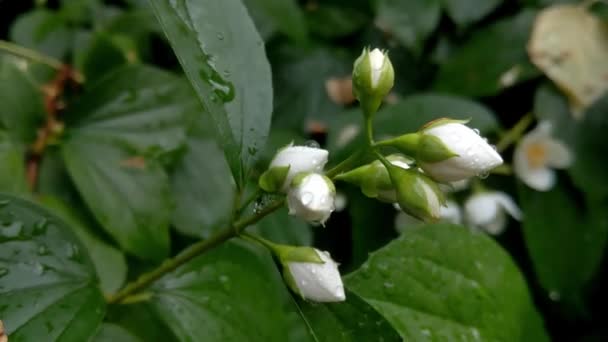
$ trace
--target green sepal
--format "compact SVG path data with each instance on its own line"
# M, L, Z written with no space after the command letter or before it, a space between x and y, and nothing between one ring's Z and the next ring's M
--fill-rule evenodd
M260 177L258 183L259 187L263 190L267 192L272 193L280 191L282 188L290 168L290 165L286 165L288 166L273 167L266 170Z
M450 123L455 123L466 124L472 119L457 119L447 118L443 117L445 118L439 118L431 121L427 123L422 127L420 128L419 132L423 132L432 128L442 125Z
M385 167L380 161L376 160L374 162L361 166L350 171L339 175L334 178L337 180L341 180L360 187L363 194L368 197L378 199L382 201L392 202L389 199L381 198L381 192L395 191L395 189L388 172ZM399 161L410 164L411 160L400 155L390 155L386 157L390 162Z
M283 265L287 265L287 263L292 262L299 262L314 263L323 264L324 262L318 254L315 249L311 247L301 246L280 245L276 245L274 251L279 259Z
M423 134L419 140L418 152L416 156L418 160L425 162L431 163L440 162L450 158L460 156L451 150L437 137L433 135L427 134Z
M418 151L421 134L417 132L402 135L398 137L381 141L376 144L382 146L392 147L398 149L402 153L411 157L416 158Z
M439 206L433 211L429 206L429 202L435 199L429 199L426 189L430 190L437 198L438 205L445 205L446 198L439 188L436 182L422 173L414 169L405 169L391 165L389 168L389 174L397 193L397 200L401 209L412 216L426 222L434 222L440 219L439 212Z

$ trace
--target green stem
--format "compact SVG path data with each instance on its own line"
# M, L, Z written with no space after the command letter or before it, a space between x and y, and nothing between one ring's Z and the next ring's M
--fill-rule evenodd
M276 251L276 244L257 235L245 232L241 232L240 237L241 237L252 242L257 243L265 247L274 253Z
M373 146L375 143L374 144L373 129L373 116L371 115L366 115L365 118L365 126L367 141L369 146Z
M326 176L332 179L337 175L343 172L351 169L357 165L361 159L367 152L366 148L365 150L360 150L352 154L347 158L329 170L325 172Z
M58 71L62 70L67 66L61 61L52 57L43 54L36 51L4 40L0 40L0 50L19 57L24 58L30 61L41 64L46 65ZM79 72L75 70L71 70L72 75L74 80L80 83L84 80L84 76Z
M251 216L238 221L231 225L219 231L208 239L200 241L192 245L191 247L175 257L164 262L157 268L147 273L143 274L136 280L128 284L120 291L106 300L110 304L122 303L128 297L141 291L166 274L171 272L196 257L218 246L228 240L238 235L241 230L257 222L269 214L275 211L284 204L284 200L279 200L268 206L261 211Z
M13 55L21 57L37 63L44 64L54 69L61 70L64 64L61 61L49 56L44 55L38 52L21 46L4 40L0 40L0 50L5 51Z
M496 145L497 152L502 152L507 149L510 145L519 140L519 139L533 121L534 119L530 112L522 117L519 121L504 134Z

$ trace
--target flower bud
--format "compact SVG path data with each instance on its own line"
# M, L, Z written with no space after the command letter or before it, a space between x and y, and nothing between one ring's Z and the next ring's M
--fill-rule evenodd
M398 166L390 165L388 172L392 182L396 189L397 197L397 202L403 211L413 216L426 222L432 221L436 221L441 218L441 206L445 204L445 197L433 180L415 169L405 169Z
M337 302L345 300L345 293L341 277L338 268L338 264L330 257L329 253L310 247L301 247L281 246L279 258L283 266L283 276L288 286L295 292L302 296L302 298L318 302Z
M328 160L328 151L323 149L305 146L294 146L291 144L279 150L271 162L267 171L263 173L259 180L259 184L260 188L268 192L276 192L278 191L287 192L290 185L295 175L304 172L321 172Z
M397 196L395 188L385 167L380 161L377 160L369 164L364 165L342 174L335 177L336 180L341 180L359 186L364 195L371 198L375 198L384 202L393 203L397 201ZM391 155L386 157L393 165L406 169L411 167L407 164L412 161L402 155Z
M353 72L353 92L363 108L366 115L370 115L376 112L383 100L392 88L394 81L394 73L392 65L387 53L376 49L370 51L366 47L354 63Z
M323 175L315 173L300 173L294 177L287 195L287 202L289 209L289 214L297 216L311 223L317 223L324 224L335 208L334 200L336 193L335 187L331 180Z
M379 143L385 146L392 146L407 154L415 157L423 171L437 181L446 183L462 180L477 175L485 174L503 162L502 158L490 144L475 131L465 125L462 121L446 119L440 119L430 123L417 133L408 134Z

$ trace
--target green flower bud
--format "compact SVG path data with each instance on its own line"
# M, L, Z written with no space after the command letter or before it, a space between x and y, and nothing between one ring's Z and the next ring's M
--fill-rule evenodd
M392 88L394 83L394 71L390 60L386 52L382 52L377 48L371 51L366 47L354 63L353 74L353 93L360 103L366 115L371 115L377 111L383 100Z
M381 146L389 146L398 149L400 152L413 157L418 161L433 163L443 161L453 157L458 156L458 154L454 152L439 138L433 135L424 134L424 130L420 132L407 134L395 138L382 141L377 144Z
M371 198L375 198L381 201L386 202L393 203L397 201L397 197L396 192L388 172L385 167L380 161L377 160L369 164L364 165L345 173L336 176L335 179L347 182L359 186L364 195ZM412 161L400 155L391 155L386 158L394 165L406 169L410 168L408 164Z
M426 222L436 221L441 218L441 206L445 204L445 198L438 186L431 178L414 169L404 169L398 166L390 165L388 169L389 174L397 193L397 201L401 209L407 213Z

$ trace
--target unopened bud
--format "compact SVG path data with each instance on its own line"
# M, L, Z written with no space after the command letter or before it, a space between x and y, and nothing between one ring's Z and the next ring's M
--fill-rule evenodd
M366 47L354 63L353 74L353 92L355 96L361 104L366 115L370 115L376 112L383 100L393 87L394 81L394 71L390 60L387 53L383 52L376 48L370 51Z
M279 150L271 162L267 171L263 173L259 180L259 184L260 188L268 192L274 192L278 191L287 192L288 188L296 174L304 172L321 172L328 160L328 151L323 149L305 146L294 146L291 144Z
M344 286L338 268L338 264L330 257L329 253L310 247L303 247L281 246L279 250L279 258L283 266L283 275L287 284L293 291L301 296L305 299L317 302L337 302L345 300Z
M413 216L426 222L432 221L436 221L441 218L441 206L445 204L445 198L438 186L433 180L415 169L404 169L398 166L390 165L388 171L393 184L395 186L397 195L397 202L403 211Z
M293 180L290 186L287 196L287 202L290 214L297 216L311 223L317 223L324 224L336 207L334 203L336 193L335 186L329 178L323 175L315 173L299 173Z

